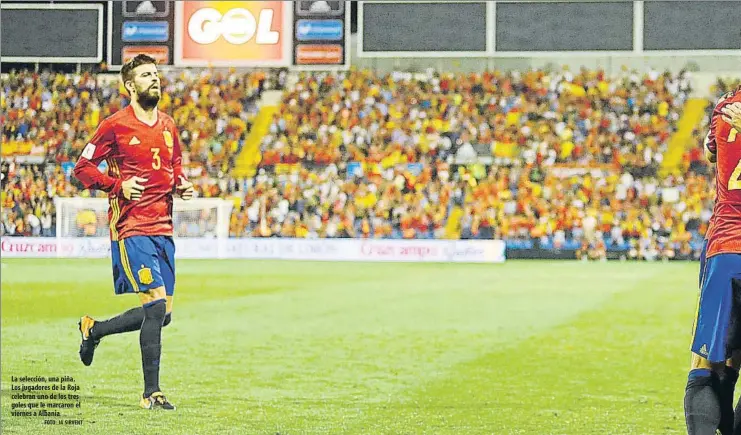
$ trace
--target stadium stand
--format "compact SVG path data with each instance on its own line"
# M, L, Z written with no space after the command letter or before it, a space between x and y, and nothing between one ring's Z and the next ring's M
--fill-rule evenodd
M181 125L190 177L195 181L199 197L234 197L236 204L230 223L231 237L320 237L505 239L510 250L537 248L575 250L580 257L598 259L616 253L627 258L689 258L696 256L712 207L712 167L704 162L698 144L681 155L679 172L660 177L660 168L691 92L689 77L650 70L642 74L627 70L612 79L600 71L552 71L436 75L400 73L378 75L366 70L301 75L295 86L288 87L261 143L261 162L257 176L239 180L228 176L254 120L261 91L285 86L286 72L237 74L233 71L186 71L166 76L162 106ZM98 121L127 104L117 84L94 76L22 72L10 75L2 100L4 136L2 175L2 235L54 235L54 196L100 196L98 192L79 191L69 176L69 167ZM106 235L105 216L78 214L80 235ZM690 143L701 144L708 115L692 130ZM718 96L733 84L718 83ZM180 236L195 235L197 231L181 228Z
M275 116L270 135L265 138L263 165L298 162L323 164L342 161L361 161L367 164L388 167L400 162L446 159L452 153L459 162L483 154L551 165L558 162L601 163L632 163L643 167L662 154L690 90L687 79L651 71L643 77L630 71L614 79L607 78L603 72L582 70L575 74L566 69L553 75L540 71L502 73L423 75L402 74L378 76L368 71L355 71L349 74L317 74L304 76L293 91L286 93L280 112ZM650 147L650 156L644 160L640 148Z
M88 73L79 75L69 74L35 73L23 71L9 74L3 82L4 90L2 98L3 156L25 155L42 156L44 161L53 161L61 164L75 160L91 133L100 121L128 104L128 99L116 80L104 80L103 75L96 77ZM221 72L206 70L199 72L187 70L177 73L163 75L163 92L160 109L170 114L182 126L181 141L188 148L191 171L204 171L212 175L227 171L234 157L238 153L257 110L257 102L263 89L279 88L285 73L278 72L270 74L263 72L239 74L234 71Z
M677 76L652 70L643 75L625 69L620 77L608 78L603 72L582 70L575 74L566 69L551 75L541 71L430 76L405 74L379 76L367 71L355 71L346 76L329 74L304 76L294 90L287 93L264 144L263 169L279 173L291 170L291 165L315 168L337 162L350 176L360 174L362 199L370 192L369 204L381 204L367 218L366 207L356 216L357 200L347 208L355 220L354 234L364 237L378 236L375 228L395 227L397 231L379 233L397 237L505 238L510 249L541 247L578 250L588 256L605 256L608 249L626 252L631 256L690 254L692 237L669 206L659 198L663 191L674 192L685 179L672 176L659 183L658 170L691 90L685 72ZM387 185L396 179L420 196L423 209L411 205L396 218L387 218ZM466 163L488 159L495 164L487 169ZM417 180L419 162L430 171ZM347 182L335 182L340 192ZM446 195L439 201L438 192L453 193Z

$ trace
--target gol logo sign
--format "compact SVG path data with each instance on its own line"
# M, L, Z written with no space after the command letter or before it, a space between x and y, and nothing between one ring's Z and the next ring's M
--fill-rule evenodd
M175 63L182 65L246 66L282 66L290 63L290 11L290 2L287 7L282 1L253 2L249 1L190 1L176 2Z

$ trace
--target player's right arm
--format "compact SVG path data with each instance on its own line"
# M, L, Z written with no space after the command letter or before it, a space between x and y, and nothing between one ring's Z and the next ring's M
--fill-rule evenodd
M133 177L124 181L118 177L113 177L98 170L98 165L112 154L115 144L115 135L113 129L108 120L104 120L100 125L91 139L84 149L74 168L74 176L88 189L96 189L116 195L123 192L125 199L141 199L141 194L144 188L141 184L146 180L139 177Z
M121 190L122 179L110 176L98 170L98 165L113 153L113 148L115 145L115 135L113 129L108 120L104 120L98 127L96 131L84 149L74 168L74 175L83 185L86 189L96 189L111 193L118 194Z

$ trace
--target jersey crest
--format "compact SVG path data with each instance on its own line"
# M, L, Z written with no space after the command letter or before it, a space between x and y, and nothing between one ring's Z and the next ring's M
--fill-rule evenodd
M169 130L164 130L163 135L168 150L172 151L174 143L172 135Z
M147 285L152 283L153 281L153 276L150 268L148 268L142 267L138 272L139 280L143 285Z

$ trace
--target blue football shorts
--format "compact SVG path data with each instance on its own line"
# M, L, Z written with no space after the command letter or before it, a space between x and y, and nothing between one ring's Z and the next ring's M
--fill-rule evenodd
M169 236L133 236L117 241L113 241L111 246L114 287L116 294L120 294L146 292L157 287L165 286L166 296L173 296L175 281L175 247L173 238Z

